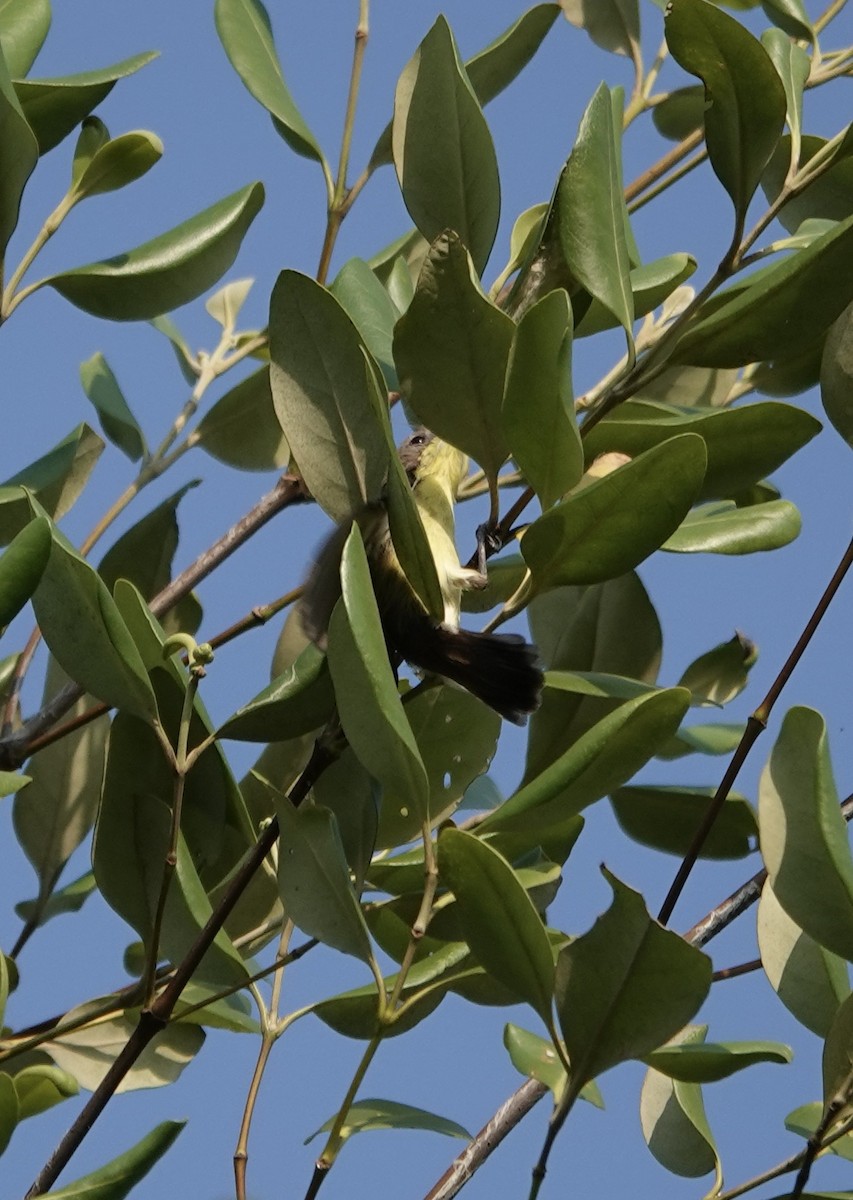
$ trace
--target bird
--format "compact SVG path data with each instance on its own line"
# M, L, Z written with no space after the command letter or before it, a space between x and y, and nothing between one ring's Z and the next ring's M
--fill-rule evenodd
M394 548L385 499L364 506L354 517L364 540L377 605L389 654L394 662L406 661L423 673L438 675L460 685L513 724L523 725L539 704L543 681L535 647L519 635L476 632L459 627L462 591L487 585L483 571L460 564L454 536L454 508L457 491L468 470L468 455L423 428L414 431L397 450L412 488L413 496L434 561L444 607L442 621L431 616L408 580ZM352 522L348 520L336 529L322 547L305 586L300 609L303 627L311 640L324 648L332 610L341 593L340 560Z

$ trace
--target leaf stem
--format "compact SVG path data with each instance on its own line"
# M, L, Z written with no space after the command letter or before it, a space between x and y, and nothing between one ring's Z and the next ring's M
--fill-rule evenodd
M44 281L40 281L16 293L17 288L27 271L46 244L56 232L77 201L72 190L67 193L46 220L10 278L0 301L0 321L5 321L24 298L43 285Z

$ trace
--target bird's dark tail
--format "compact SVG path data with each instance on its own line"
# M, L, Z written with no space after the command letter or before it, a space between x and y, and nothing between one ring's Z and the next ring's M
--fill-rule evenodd
M536 649L519 635L479 633L462 629L455 630L433 623L424 612L416 622L411 617L396 629L397 621L386 622L386 636L393 647L407 661L427 672L438 674L459 684L511 722L522 725L539 704L544 675L537 663Z

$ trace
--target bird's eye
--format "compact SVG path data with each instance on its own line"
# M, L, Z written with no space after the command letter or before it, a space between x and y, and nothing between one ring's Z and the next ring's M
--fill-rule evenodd
M409 440L410 445L415 446L420 446L425 444L427 440L427 436L422 433L418 433L411 436Z

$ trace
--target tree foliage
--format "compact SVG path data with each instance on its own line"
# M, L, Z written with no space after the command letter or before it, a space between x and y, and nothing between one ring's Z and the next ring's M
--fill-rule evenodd
M850 74L853 48L833 41L840 4L810 17L800 0L716 4L700 0L568 0L534 5L496 40L465 62L448 21L439 15L400 73L390 120L354 182L348 160L368 25L362 0L339 166L304 119L279 61L271 18L260 0L215 0L215 27L231 66L292 151L321 173L329 214L315 278L284 265L270 297L268 328L243 329L240 313L252 281L227 277L265 197L254 181L118 254L30 279L45 245L77 205L134 184L161 158L160 138L144 129L113 136L96 111L152 54L61 79L29 74L51 24L50 0L0 3L0 246L6 254L0 337L15 338L15 311L46 286L92 317L151 324L171 342L190 396L165 434L135 414L103 352L81 359L80 377L102 435L83 423L0 487L0 624L4 629L29 605L50 654L41 708L24 714L20 695L33 655L14 625L1 666L0 784L14 809L14 835L36 874L36 895L17 904L21 933L0 959L0 1009L30 986L22 948L56 917L85 932L88 898L97 891L127 926L130 985L73 1002L57 977L50 1022L33 1018L0 1038L0 1151L21 1123L88 1090L94 1093L30 1194L47 1192L102 1106L123 1089L168 1085L203 1047L206 1027L261 1035L257 1084L274 1045L306 1014L364 1046L351 1089L327 1099L331 1114L305 1196L315 1195L349 1137L373 1129L420 1129L468 1140L459 1123L392 1097L367 1098L362 1081L372 1060L454 994L476 1006L528 1005L535 1032L508 1023L503 1041L524 1083L503 1129L549 1092L553 1109L529 1195L549 1194L548 1155L579 1097L600 1104L597 1077L633 1059L647 1065L638 1103L648 1149L670 1173L715 1176L709 1195L723 1199L790 1171L794 1195L803 1195L816 1157L847 1155L853 1102L847 962L853 959L853 863L822 715L799 705L787 712L752 802L732 785L824 611L803 619L803 636L745 726L715 716L747 687L757 650L742 634L707 650L670 684L660 678L662 628L636 569L655 553L740 556L779 549L800 535L799 511L767 478L814 438L822 423L792 399L819 384L828 422L853 447L853 132L844 124L828 139L808 131L806 93ZM459 503L487 495L488 586L465 594L466 622L528 621L546 673L511 793L503 798L488 772L503 733L499 716L458 686L390 663L357 514L386 497L397 553L426 609L441 610L434 567L393 444L408 422L425 425L474 461ZM788 1063L788 1047L764 1040L709 1041L702 1007L719 978L707 944L758 898L759 960L780 1004L823 1041L823 1096L806 1095L786 1123L806 1141L798 1155L729 1193L702 1089L759 1063ZM500 168L484 107L519 76L563 17L597 45L632 62L632 93L602 83L590 97L549 199L516 217L506 263L499 265ZM197 643L203 613L192 589L282 509L314 502L340 526L340 597L324 644L314 645L300 625L297 591ZM612 902L585 934L555 923L553 900L585 850L583 812L609 802L627 839L682 859L662 912L605 867ZM139 495L199 446L220 470L284 472L239 524L173 580L184 484L149 512ZM674 244L664 258L643 261L631 214L653 199L662 221L682 177L706 158L730 205L730 241L716 265ZM201 702L217 688L214 649L286 610L269 687L234 698L217 724ZM328 282L341 225L377 171L394 172L412 225L382 250L368 245ZM683 937L667 925L695 860L746 859L743 887ZM181 1127L167 1121L100 1169L51 1194L119 1200L168 1149ZM280 973L307 953L357 959L365 984L288 1013ZM103 452L126 456L132 482L78 546L61 529ZM69 162L68 188L18 261L7 250L44 155L54 149ZM634 184L624 180L622 132L650 120L675 145ZM636 778L654 760L730 754L717 787ZM203 296L220 335L211 351L193 353L169 313ZM579 395L572 378L573 341L600 337L616 354L600 380ZM493 1145L479 1135L440 1195L455 1194ZM237 1200L246 1195L247 1144L257 1093L253 1085L237 1143ZM261 744L254 771L238 781L230 756L234 742ZM137 522L101 552L115 520L132 504ZM91 844L91 871L68 878L81 845ZM653 61L644 50L646 26L665 40ZM824 597L831 601L853 554L848 550Z

